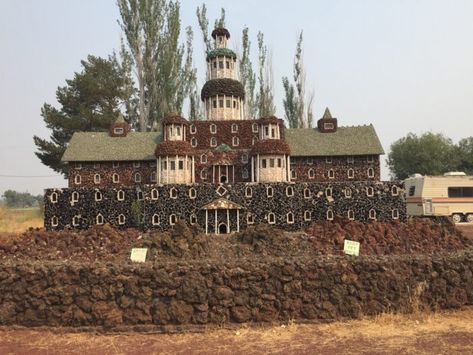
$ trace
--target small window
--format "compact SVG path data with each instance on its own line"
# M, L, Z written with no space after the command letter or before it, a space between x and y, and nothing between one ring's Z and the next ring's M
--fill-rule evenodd
M231 133L235 133L238 132L238 125L234 123L234 124L231 125Z
M200 176L202 180L206 180L207 178L207 171L206 169L202 169L200 173Z
M232 138L232 145L234 146L238 146L239 144L239 138L235 136L235 137Z
M374 195L374 191L373 187L370 187L370 186L366 188L366 195L369 197L373 197Z
M286 186L286 196L290 197L294 196L294 188L292 186L288 186L287 188Z
M212 102L213 108L217 108L217 101L215 98Z
M306 164L309 165L313 165L313 158L311 157L307 157L306 160Z
M242 172L242 178L244 179L248 179L249 175L249 174L247 169L243 169Z
M250 224L254 224L255 220L254 219L254 215L250 213L247 213L247 224L252 225Z
M347 211L347 218L350 220L354 220L355 218L354 211L350 209L350 210Z
M251 198L252 196L252 188L249 186L248 185L245 189L245 197L247 198Z
M159 196L158 190L156 189L152 189L151 192L151 199L153 200L157 200Z
M304 191L304 198L308 199L311 198L311 192L309 188L305 188Z
M229 69L230 69L230 63L227 59L226 64L226 68Z
M325 159L327 164L331 164L332 162L332 157L328 156L327 155L326 159Z
M75 175L74 182L76 185L80 185L81 183L81 176L79 175Z
M329 220L333 220L334 218L334 214L332 209L328 209L326 215L326 219Z
M190 132L191 134L195 134L197 131L196 126L193 124L191 124L190 127Z
M325 196L328 197L332 197L332 195L333 191L331 187L329 187L325 189Z
M335 173L333 169L330 169L328 172L328 178L330 179L334 179L335 177Z
M275 164L275 160L274 158L270 158L269 161L269 166L270 168L274 168Z
M196 188L191 187L189 190L188 195L189 193L189 198L194 199L197 197L197 193L195 189Z
M157 165L156 161L152 161L151 163L150 161L150 167L155 168Z
M120 201L124 201L125 199L125 194L123 190L119 190L117 193L117 200Z
M376 218L376 211L373 209L372 208L369 212L369 219L375 220Z
M170 170L174 171L175 169L176 171L176 161L172 160L171 162L170 160Z
M344 189L344 193L346 198L351 198L352 196L352 192L351 188L348 187Z
M473 197L473 187L467 187L463 186L465 187L448 187L448 197L459 198L466 198Z
M150 176L150 181L154 183L156 182L156 172L152 172Z
M392 186L391 189L391 195L394 196L398 196L399 194L399 188L396 186Z
M75 169L79 170L82 169L82 164L80 163L75 163Z
M124 133L124 129L119 127L115 127L117 128L114 128L114 134L120 135Z
M332 130L334 129L334 125L333 123L329 123L325 122L324 125L324 129L327 130Z
M216 68L217 68L217 63L215 60L213 63L213 67Z
M219 69L224 69L224 63L223 61L219 61ZM219 42L222 42L222 38L219 38Z
M308 210L307 209L304 213L304 221L311 221L312 217L312 212Z
M280 168L282 167L282 159L281 158L277 158L277 167Z
M192 214L191 214L189 219L190 225L195 225L197 222L197 217L194 213Z
M169 224L172 226L176 224L177 222L177 218L175 214L171 214L169 217Z
M243 153L241 157L242 164L243 163L248 163L248 153Z
M75 191L73 193L72 191L71 200L74 203L79 201L79 193Z
M286 218L287 223L289 224L293 224L294 222L294 214L292 212L288 212L290 213L287 213Z
M135 183L140 183L142 181L142 177L140 173L135 173L134 178Z
M258 138L257 137L253 137L252 140L252 145L256 145L255 144L258 140Z
M51 203L57 203L58 201L58 196L57 192L53 192L52 194L51 192L50 199Z
M140 168L141 167L141 163L139 162L133 162L133 167L136 168Z
M370 156L367 156L367 162L369 163L373 163L374 161L374 157L372 155L368 155Z
M79 226L80 224L80 216L77 216L77 215L73 217L72 221L72 225L75 227Z
M137 193L137 200L140 201L144 200L144 193L140 190L138 190Z
M367 172L368 178L374 178L374 169L372 168L368 168Z
M258 125L257 123L253 123L252 128L252 132L254 133L258 133Z
M270 212L271 213L268 213L267 219L269 224L275 224L276 222L276 218L274 213Z
M119 175L116 173L114 173L112 177L113 184L114 183L119 183L120 179L119 180Z
M297 178L297 174L295 170L293 169L291 169L291 179L295 179Z
M96 202L101 201L102 201L103 197L103 193L102 195L101 191L95 191L94 197Z
M354 169L351 168L347 170L347 173L348 179L353 179L354 177Z
M409 191L409 196L414 196L415 194L415 188L416 190L415 186L410 186Z
M267 168L267 163L266 159L262 159L261 162L261 168Z
M124 225L126 221L126 219L124 215L122 214L121 213L118 217L118 224L120 225Z
M268 186L266 190L267 196L268 197L273 197L274 192L272 187L270 185L269 188Z
M213 134L217 133L217 128L215 124L211 124L210 127L210 132Z
M165 161L162 161L161 166L162 164L162 169L163 171L167 170L167 161L163 160Z
M178 166L179 170L183 170L184 168L184 162L183 160L179 160L178 162Z
M191 140L191 145L192 147L196 147L198 142L197 143L197 139L194 137L192 137Z
M100 163L94 163L93 166L94 169L99 169L100 167Z
M347 163L350 164L354 164L354 157L352 156L348 156L347 159Z
M120 164L118 163L120 162L113 162L112 165L113 168L118 168Z
M57 227L59 223L58 218L59 217L53 216L51 219L51 226L53 227Z
M312 168L308 170L308 178L310 179L314 179L315 177L315 173L314 168L313 170Z
M170 198L175 199L177 198L178 192L176 188L172 187L170 190L169 195L170 193Z
M226 99L226 108L231 108L231 100L230 99Z
M100 184L101 180L101 178L100 174L95 174L94 177L94 184Z
M200 158L201 163L207 163L207 158L206 154L202 154Z
M223 99L219 99L219 108L224 108L224 100Z
M103 225L104 223L104 219L103 215L99 214L96 217L96 224L99 225Z
M210 140L210 146L212 147L216 147L217 145L217 141L215 137L212 137Z
M181 127L179 126L177 126L175 127L176 131L176 136L181 136Z
M235 109L237 105L236 104L236 100L233 100L233 108Z
M160 218L158 214L154 214L152 217L152 225L155 226L160 224Z
M393 209L392 212L392 219L399 219L399 210L397 209Z

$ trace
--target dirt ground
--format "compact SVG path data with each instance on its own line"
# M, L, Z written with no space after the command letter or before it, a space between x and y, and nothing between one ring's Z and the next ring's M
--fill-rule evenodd
M473 354L473 306L462 310L432 314L402 315L387 314L374 318L325 324L290 324L267 327L242 327L230 330L209 330L201 333L165 334L121 333L123 334L73 333L57 330L0 329L0 354L164 354L260 354L264 353L285 354L391 354L401 352L405 354Z
M472 239L473 241L473 223L461 223L456 225L456 227L466 236Z

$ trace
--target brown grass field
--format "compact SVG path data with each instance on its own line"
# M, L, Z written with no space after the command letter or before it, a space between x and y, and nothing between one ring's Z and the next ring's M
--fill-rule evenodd
M43 218L42 213L39 208L12 209L0 207L0 233L4 233L15 234L20 233L26 231L29 227L35 228L39 228L43 227Z

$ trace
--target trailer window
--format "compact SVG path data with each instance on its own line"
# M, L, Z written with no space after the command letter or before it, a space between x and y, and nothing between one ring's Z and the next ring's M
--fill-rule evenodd
M415 194L415 186L410 186L409 191L409 196L414 196Z
M449 187L448 190L448 196L451 197L473 197L473 187Z

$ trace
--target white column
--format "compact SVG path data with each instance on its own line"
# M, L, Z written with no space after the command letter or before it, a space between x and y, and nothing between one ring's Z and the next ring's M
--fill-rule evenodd
M230 182L229 173L228 165L226 165L226 176L227 182Z
M287 172L288 180L286 181L290 182L291 180L291 168L290 161L290 157L288 154L287 159Z
M217 223L218 219L217 212L219 210L215 209L215 234L219 234L218 226Z
M251 160L251 182L255 182L255 177L254 162L254 158L252 155Z
M235 165L232 165L232 183L235 183Z
M157 183L160 184L161 184L161 156L158 157L157 172Z
M205 233L208 234L208 209L206 209L205 212Z
M259 179L260 163L259 154L257 154L256 165L256 182L259 183Z
M169 163L169 156L166 156L166 183L169 184L169 172L170 168Z
M221 181L221 167L219 164L218 169L218 183L222 182Z
M230 220L229 209L227 209L227 232L230 233Z
M194 156L192 156L191 161L191 183L195 183L195 160Z
M241 231L240 230L239 223L239 209L237 209L237 232Z
M213 165L212 168L212 183L215 183L215 165Z
M187 166L188 157L189 156L185 155L184 164L184 181L185 183L189 182L187 180L187 172L188 164Z

